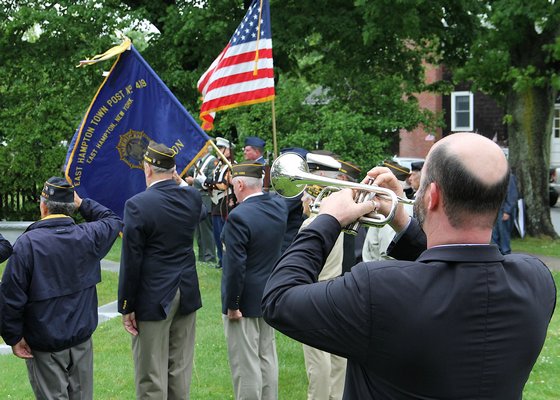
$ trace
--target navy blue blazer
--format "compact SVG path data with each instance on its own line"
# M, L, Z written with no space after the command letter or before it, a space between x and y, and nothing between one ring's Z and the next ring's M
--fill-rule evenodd
M118 311L123 314L134 312L137 320L162 320L166 318L172 301L178 289L180 289L180 310L182 314L189 314L202 306L193 248L193 237L195 228L206 213L199 192L192 187L179 185L171 179L159 182L128 200L125 205L123 238L118 293Z
M293 239L299 230L303 222L306 217L303 212L302 197L301 194L294 198L280 198L285 202L287 209L287 225L285 233L281 250L282 254L289 246L292 242Z
M261 317L261 299L265 284L275 263L279 257L286 225L287 210L283 200L267 193L258 196L248 198L237 206L230 214L222 232L222 241L224 245L222 283L222 312L226 315L228 309L240 310L244 317Z
M14 251L9 260L3 276L1 289L5 302L0 312L1 318L2 334L7 344L13 345L19 342L23 337L32 349L42 351L57 351L74 346L88 340L98 325L98 320L96 284L101 281L100 261L110 250L122 227L122 220L110 210L90 199L83 199L78 211L87 222L78 225L71 217L57 216L40 220L30 225L14 244Z
M456 245L435 247L424 251L416 261L385 260L358 264L342 277L330 281L314 283L341 229L337 220L327 215L319 215L307 228L299 233L291 246L277 263L266 286L263 299L263 318L275 328L300 342L348 358L344 399L520 399L524 385L544 343L549 322L555 307L556 289L550 271L541 261L534 257L520 254L503 256L494 245Z
M0 262L3 262L9 258L9 257L12 253L12 247L9 241L7 240L0 234Z

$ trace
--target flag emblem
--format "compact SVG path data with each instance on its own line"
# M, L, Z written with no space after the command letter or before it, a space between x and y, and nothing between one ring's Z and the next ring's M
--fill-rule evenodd
M143 169L143 159L149 143L151 139L142 131L136 131L131 129L126 133L120 136L117 148L120 158L120 160L127 164L130 168L136 168Z

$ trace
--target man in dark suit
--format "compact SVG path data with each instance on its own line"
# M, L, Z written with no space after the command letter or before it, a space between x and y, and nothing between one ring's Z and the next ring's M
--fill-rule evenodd
M260 399L264 400L277 399L278 393L278 370L274 331L262 318L261 303L263 289L274 264L279 257L286 224L287 211L283 201L263 192L262 165L249 162L232 165L232 183L235 194L240 204L231 212L223 230L222 239L224 245L222 285L222 308L226 340L234 390L236 399Z
M211 146L209 146L205 155L197 160L195 164L187 171L185 181L190 185L195 187L201 195L202 200L207 212L207 216L196 228L195 233L198 250L198 260L203 262L216 263L216 247L213 235L212 217L210 213L212 204L211 197L209 190L205 183L208 178L212 178L212 175L217 164L217 160L215 156L210 153Z
M144 159L144 167L147 189L128 200L125 205L123 238L119 284L118 309L123 315L124 328L132 335L132 348L135 366L135 377L137 398L170 399L188 399L192 372L194 348L196 310L202 306L193 248L193 235L201 216L206 213L199 193L194 187L178 184L173 151L164 145L152 143L148 146Z
M415 207L415 219L411 219L400 205L391 224L398 236L392 254L412 261L391 260L358 264L342 277L328 283L314 282L342 226L380 207L386 213L387 205L383 202L354 203L350 189L337 192L323 201L320 214L308 228L300 233L277 264L266 286L263 301L263 316L273 327L298 340L348 358L344 399L520 399L524 385L543 345L556 300L556 288L549 270L539 259L526 255L502 255L496 246L490 244L492 228L508 184L509 168L501 149L490 140L474 133L457 133L444 138L433 146L427 158ZM402 196L403 190L393 174L386 168L376 167L368 173L376 184L387 187Z
M101 268L100 261L110 250L122 227L121 219L110 210L90 199L81 199L74 191L74 187L61 177L51 177L45 184L41 193L39 206L42 219L30 225L14 244L14 249L2 277L1 296L4 300L0 312L3 339L12 349L14 355L25 360L32 389L37 399L93 399L93 347L91 337L98 324L98 304L96 286L101 280ZM72 216L77 210L84 219L84 223L76 224Z
M510 243L512 231L517 212L517 204L519 196L515 175L512 173L510 175L507 193L501 206L492 234L492 241L497 244L502 254L511 254L511 247Z
M3 262L9 258L9 257L12 253L12 247L9 241L6 239L0 234L0 262Z

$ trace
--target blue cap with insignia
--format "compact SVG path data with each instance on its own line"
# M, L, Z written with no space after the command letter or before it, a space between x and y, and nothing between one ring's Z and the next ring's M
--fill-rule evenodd
M244 142L245 146L249 146L261 148L264 148L266 143L264 140L258 137L254 136L248 136L250 137L246 137Z
M59 177L50 177L45 183L41 195L46 200L55 202L64 203L74 203L74 187L63 178Z

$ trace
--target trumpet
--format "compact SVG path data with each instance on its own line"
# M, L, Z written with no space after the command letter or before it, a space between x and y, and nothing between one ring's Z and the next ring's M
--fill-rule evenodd
M391 205L390 210L387 216L374 212L362 216L355 222L343 228L345 232L356 234L360 225L379 227L388 223L394 218L398 203L413 204L413 200L400 197L390 190L376 185L351 182L319 176L309 172L309 168L306 162L298 153L283 153L273 162L270 171L271 184L275 191L284 198L293 198L301 194L308 185L316 185L324 187L311 205L311 212L318 213L322 199L333 192L345 188L349 188L356 191L354 202L360 202L373 201L375 197L389 201Z

